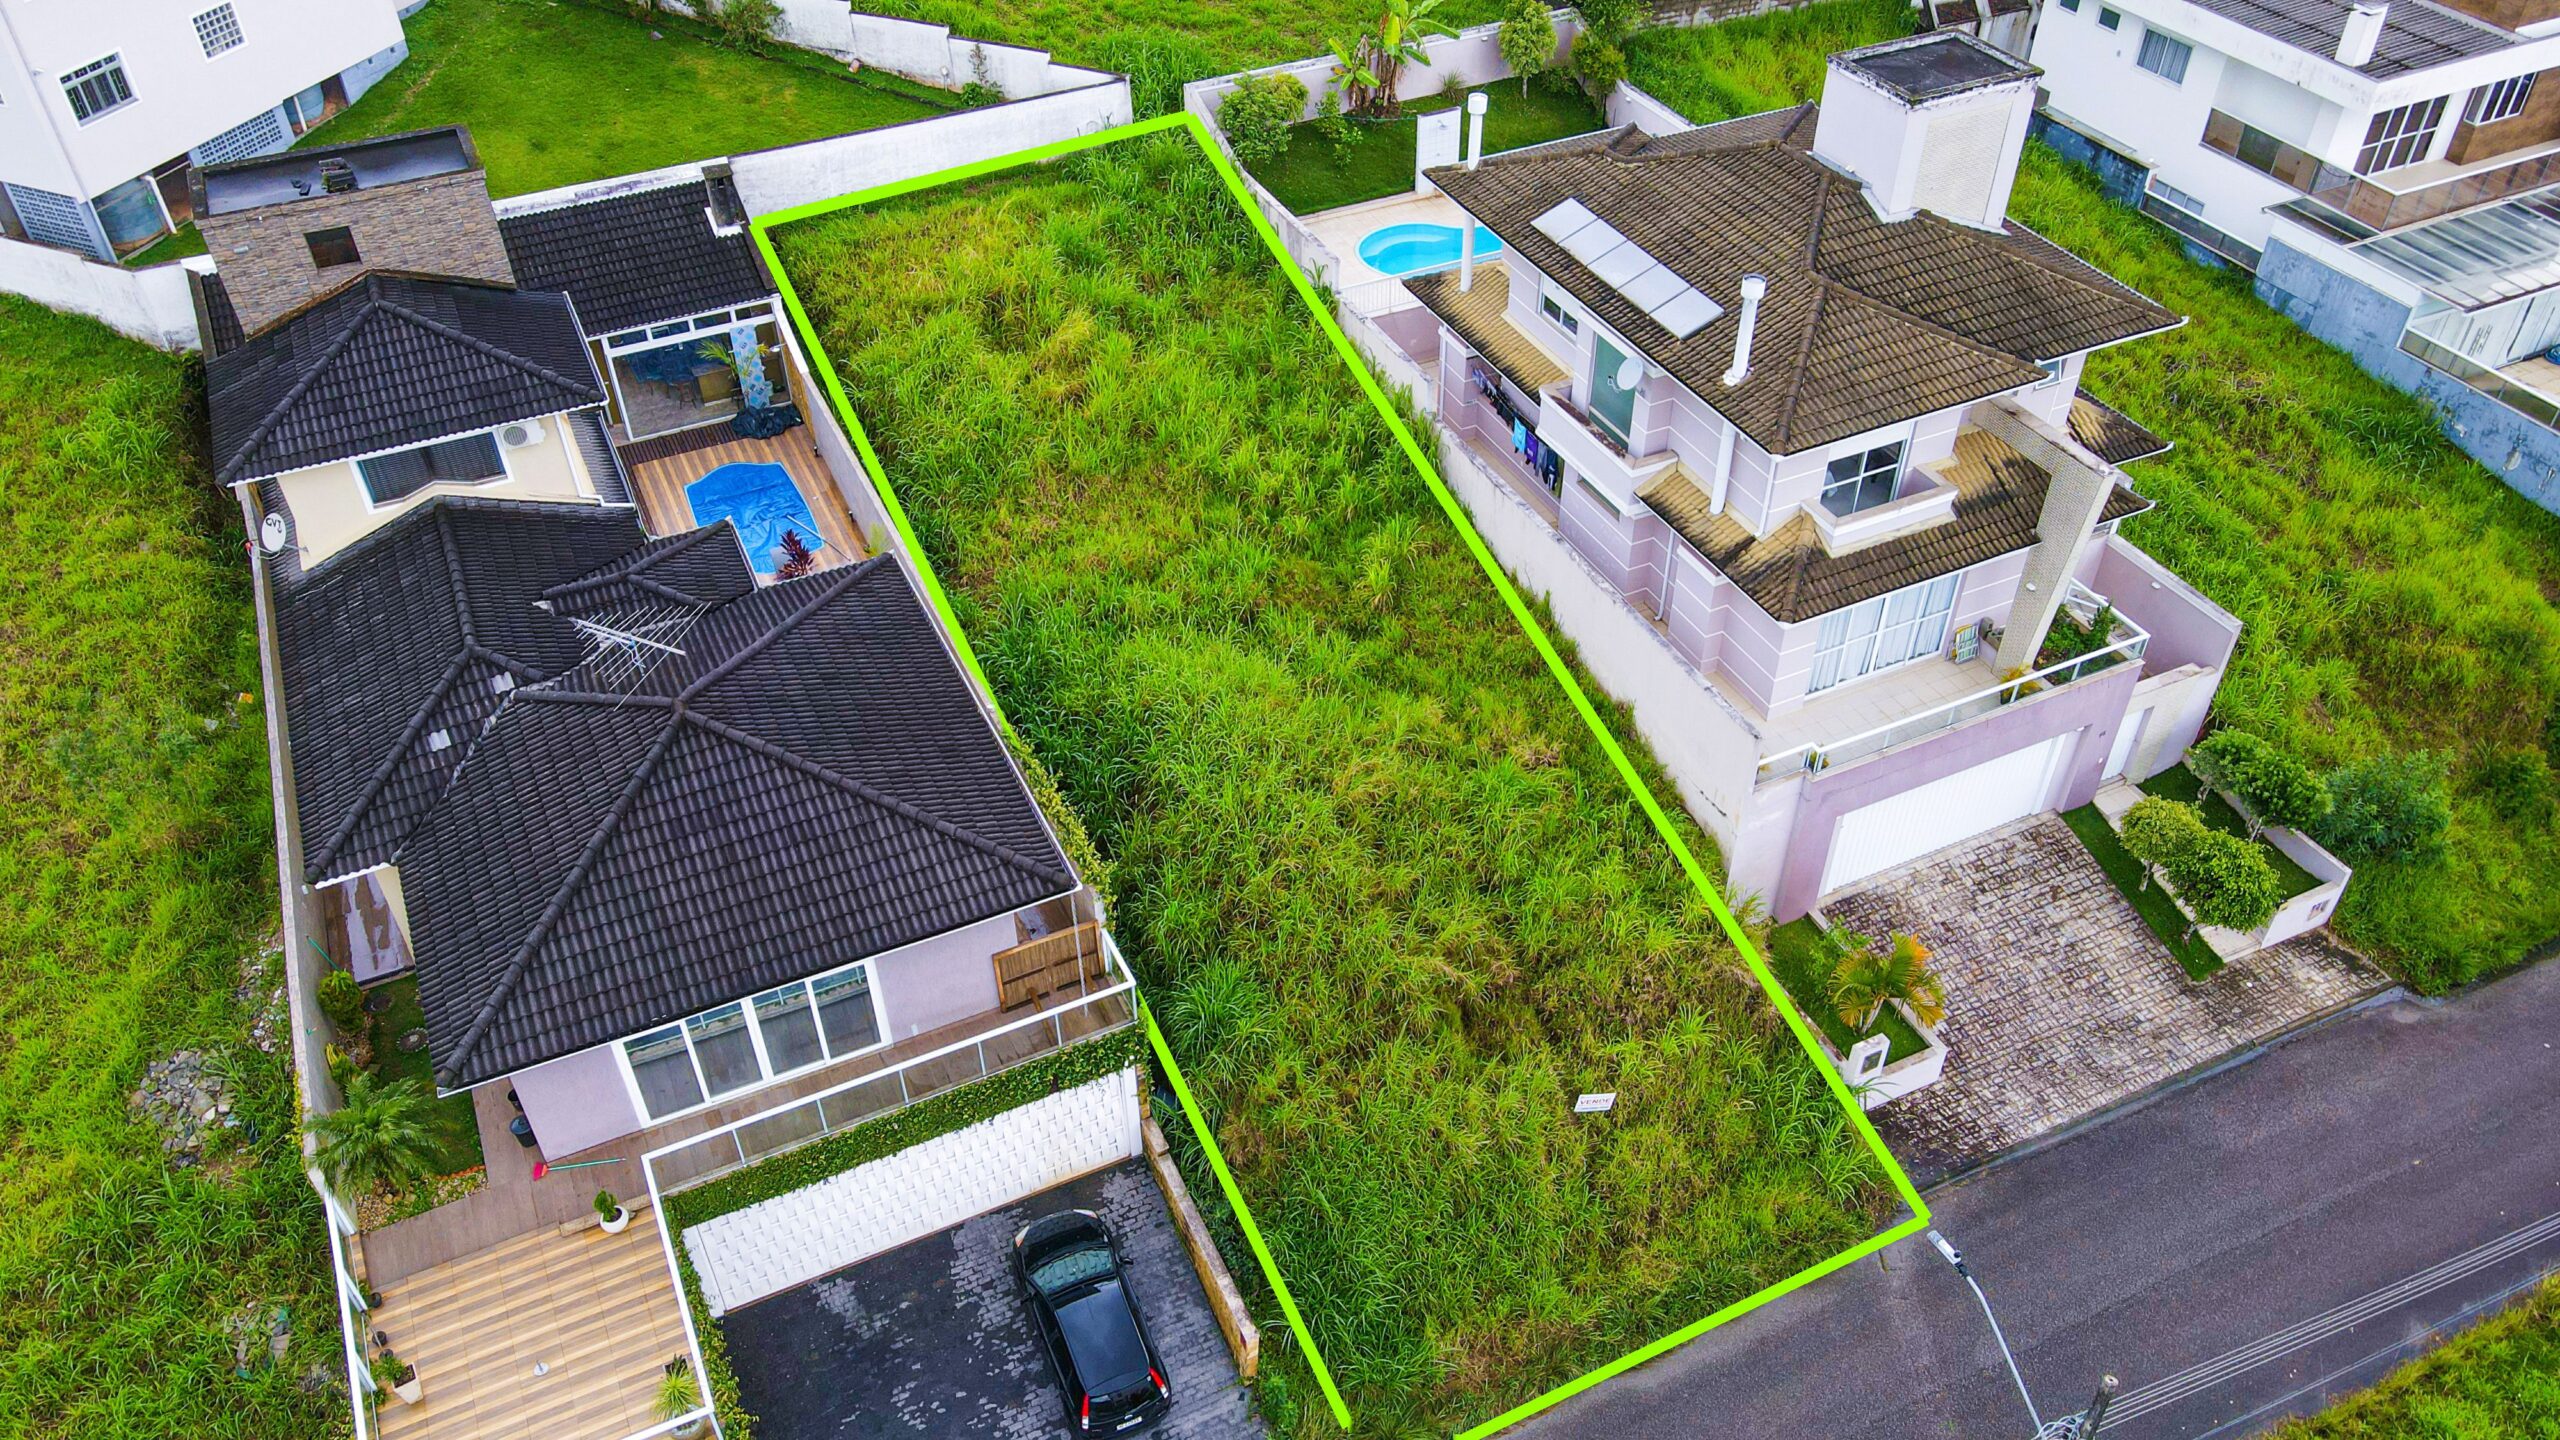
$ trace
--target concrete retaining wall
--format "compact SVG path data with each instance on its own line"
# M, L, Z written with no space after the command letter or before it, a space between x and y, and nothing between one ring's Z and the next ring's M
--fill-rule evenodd
M806 203L1012 153L1044 143L1099 132L1132 119L1126 78L1107 75L1101 83L1011 102L729 158L734 178L750 213L761 216Z
M137 270L93 261L69 251L0 238L0 291L21 295L54 309L89 316L128 336L163 349L195 349L200 344L183 265L170 263Z

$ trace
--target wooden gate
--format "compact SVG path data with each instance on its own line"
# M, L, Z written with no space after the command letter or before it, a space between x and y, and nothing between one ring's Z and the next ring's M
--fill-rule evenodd
M1099 989L1107 984L1100 924L1090 921L997 952L993 958L1001 1008L1013 1009L1078 986Z

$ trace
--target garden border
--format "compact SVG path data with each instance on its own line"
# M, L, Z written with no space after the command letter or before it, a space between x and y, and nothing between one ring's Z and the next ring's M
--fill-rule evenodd
M1240 175L1197 115L1186 110L773 212L751 220L752 235L837 412L962 662L1002 715L986 677L871 442L771 240L772 229L831 212L959 182L1158 132L1183 129L1208 159L1359 384L1655 829L1699 892L1889 1178L1911 1216L1875 1236L1460 1432L1456 1440L1480 1440L1928 1227L1930 1210L1837 1072L1822 1054L1811 1030L1566 663L1306 274L1292 259ZM1348 1431L1352 1417L1159 1027L1142 1005L1148 1038L1338 1423Z

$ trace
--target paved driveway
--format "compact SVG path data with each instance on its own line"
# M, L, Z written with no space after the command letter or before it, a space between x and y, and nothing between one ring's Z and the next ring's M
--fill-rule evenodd
M1081 1207L1100 1213L1120 1238L1136 1294L1169 1372L1176 1403L1165 1424L1148 1434L1171 1440L1222 1440L1263 1435L1163 1199L1144 1163L1132 1160L727 1314L721 1323L746 1404L764 1440L911 1440L925 1436L1042 1440L1068 1434L1060 1393L1012 1284L1006 1252L1012 1236L1027 1220L1060 1208Z
M1966 1168L2382 989L2388 978L2314 934L2258 952L2199 982L2189 979L2058 815L2022 821L1864 883L1821 907L1831 923L1877 937L1908 930L1930 946L1949 1001L1941 1035L1950 1050L1943 1080L1876 1113L1886 1139L1921 1184Z

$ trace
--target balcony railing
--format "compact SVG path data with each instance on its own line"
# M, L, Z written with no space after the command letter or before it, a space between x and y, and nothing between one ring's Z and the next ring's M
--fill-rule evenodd
M2066 685L2125 661L2138 661L2147 649L2149 634L2117 612L2109 633L2111 643L2097 651L2037 669L1878 727L1829 742L1809 742L1762 758L1754 783L1763 784L1800 773L1814 775L1956 726L2027 696ZM2073 580L2066 589L2063 606L2085 625L2109 605L2104 597Z
M2202 143L2377 231L2389 230L2560 182L2560 147L2549 148L2465 173L2429 182L2393 183L2392 170L2365 176L2335 165L2219 110L2209 112Z
M2186 208L2171 201L2147 185L2140 202L2141 210L2209 252L2254 273L2263 259L2261 249L2245 244Z
M2560 429L2560 400L2505 376L2500 370L2411 330L2404 330L2399 340L2399 348L2439 371L2495 399L2522 416L2548 428Z

